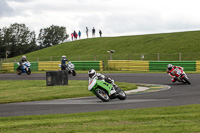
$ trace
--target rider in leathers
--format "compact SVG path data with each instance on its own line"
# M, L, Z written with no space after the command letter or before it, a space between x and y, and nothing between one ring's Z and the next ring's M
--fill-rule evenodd
M94 69L92 69L88 71L89 79L89 83L95 78L99 80L102 80L106 82L112 84L110 85L114 85L112 86L116 88L119 87L113 82L115 81L110 78L104 76L103 74L97 73L96 72Z
M66 57L67 56L63 55L61 61L61 70L66 70L67 65L66 62L70 62L66 59Z
M171 80L173 83L177 81L177 77L174 75L174 71L175 69L179 69L184 70L184 68L179 66L173 66L172 64L168 64L167 68L167 72L169 75L170 77L171 75Z
M27 59L25 55L23 56L22 57L19 62L20 66L19 64L19 67L16 69L21 70L23 69L21 68L24 62L27 62Z

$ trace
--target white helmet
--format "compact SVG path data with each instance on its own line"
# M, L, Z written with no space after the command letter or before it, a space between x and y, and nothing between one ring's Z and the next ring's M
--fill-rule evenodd
M167 68L169 69L167 70L171 70L173 66L172 64L168 64Z
M63 54L62 59L66 59L66 56L64 55Z
M94 69L90 69L88 72L88 74L90 78L94 78L96 75L96 71Z
M26 56L24 55L23 54L22 59L26 59Z

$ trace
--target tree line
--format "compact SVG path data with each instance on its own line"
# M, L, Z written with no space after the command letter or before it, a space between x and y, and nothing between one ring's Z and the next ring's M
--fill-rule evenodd
M62 43L66 41L66 40L69 36L66 31L66 28L62 26L58 26L52 25L49 27L40 29L40 30L39 34L37 38L36 37L35 31L30 31L28 27L24 24L21 24L15 23L13 24L12 24L8 27L4 27L1 29L0 27L0 59L3 58L13 57L31 52L48 47Z

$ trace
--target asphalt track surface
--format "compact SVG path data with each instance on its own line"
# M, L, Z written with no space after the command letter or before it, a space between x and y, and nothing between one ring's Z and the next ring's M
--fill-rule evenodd
M200 84L199 80L200 74L188 74L189 80L191 81L191 85L185 85L181 83L171 83L170 78L167 74L161 73L157 74L145 73L120 73L118 74L104 74L114 79L114 80L118 82L139 83L152 84L158 84L167 85L171 87L170 89L162 91L146 93L138 94L131 94L127 95L127 99L121 101L117 99L112 100L109 102L103 102L94 96L94 97L81 98L69 99L53 100L49 101L41 101L27 102L4 104L0 104L0 117L16 116L33 115L58 114L78 113L83 112L90 112L108 110L136 109L139 108L159 107L170 106L176 106L194 104L200 104ZM46 80L46 74L42 74L34 74L28 75L24 74L20 75L12 74L0 74L0 80ZM77 77L69 76L69 80L88 80L88 74L77 74ZM87 89L86 87L82 89Z

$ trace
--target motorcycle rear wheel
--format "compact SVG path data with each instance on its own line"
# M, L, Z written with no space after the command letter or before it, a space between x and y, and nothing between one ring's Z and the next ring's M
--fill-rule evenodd
M110 99L107 93L102 89L99 89L95 91L96 96L102 100L102 101L107 102L110 100Z
M21 75L21 70L17 69L16 72L18 75Z

